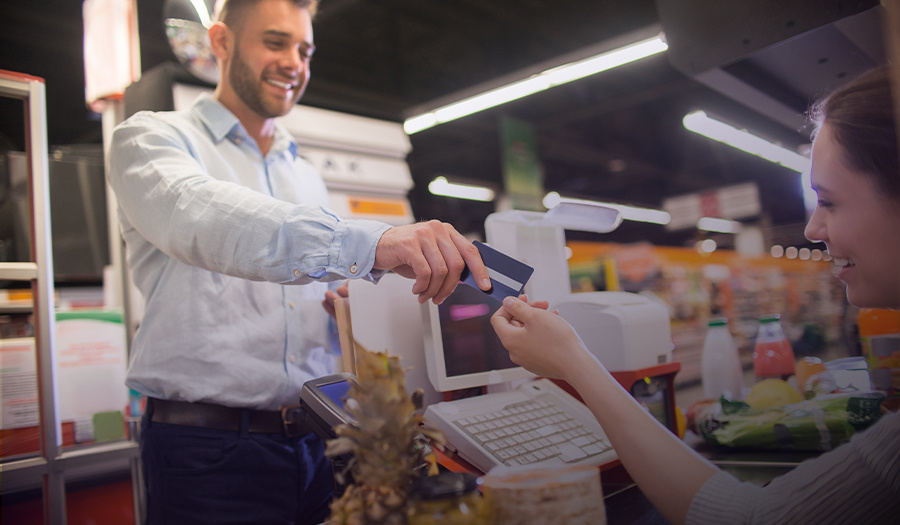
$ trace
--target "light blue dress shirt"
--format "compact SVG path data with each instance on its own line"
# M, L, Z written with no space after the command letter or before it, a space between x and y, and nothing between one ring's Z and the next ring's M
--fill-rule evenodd
M287 130L278 125L272 147L265 157L234 115L209 95L203 95L186 111L137 114L120 124L113 133L108 160L108 179L119 203L118 213L132 277L146 304L133 344L126 384L139 392L157 398L262 409L297 403L304 381L334 372L335 360L328 341L328 316L321 305L328 282L346 278L377 279L382 272L372 271L377 242L389 225L375 221L343 220L329 211L326 187L314 168L299 156Z

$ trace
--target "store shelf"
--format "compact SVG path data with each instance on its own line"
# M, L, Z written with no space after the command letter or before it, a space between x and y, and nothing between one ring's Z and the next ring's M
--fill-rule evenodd
M65 487L65 472L55 464L62 451L62 426L56 416L55 395L54 341L55 337L54 293L49 197L48 151L46 115L46 91L43 79L24 74L0 70L0 95L22 101L25 112L25 131L30 202L32 262L3 263L0 267L0 278L31 283L34 336L37 358L36 366L39 412L40 440L40 460L27 459L4 461L2 467L4 486L12 471L27 477L41 478L45 506L44 523L66 524Z
M12 263L0 263L0 280L28 281L36 279L39 273L39 268L36 263L24 262L14 262Z

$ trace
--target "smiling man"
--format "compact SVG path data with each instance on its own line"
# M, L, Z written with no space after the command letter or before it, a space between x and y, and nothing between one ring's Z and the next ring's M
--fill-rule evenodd
M314 49L310 9L295 9L300 2L237 2L233 1L224 3L218 17L219 21L210 28L209 35L212 47L225 81L219 83L214 95L216 99L236 116L265 153L274 133L274 118L284 115L297 103L304 91L310 76L310 63Z
M328 343L328 282L352 278L376 280L388 269L415 280L411 290L423 301L441 302L454 290L466 265L486 290L491 284L477 249L448 224L435 221L395 227L375 221L341 219L328 210L327 188L312 166L299 156L292 137L276 120L294 107L309 80L316 0L224 0L209 34L221 75L214 95L203 94L185 111L138 113L115 128L109 150L107 177L119 204L118 214L132 277L145 302L143 319L133 341L127 385L149 397L142 425L142 453L148 501L148 523L322 523L332 497L332 474L320 438L290 423L304 415L296 406L303 383L334 371L335 358Z

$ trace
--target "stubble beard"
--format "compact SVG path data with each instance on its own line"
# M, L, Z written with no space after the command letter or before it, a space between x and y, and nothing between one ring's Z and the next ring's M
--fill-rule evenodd
M257 79L252 70L242 58L239 52L236 48L229 70L229 79L236 94L252 111L267 119L281 117L289 111L290 107L286 110L282 107L275 108L267 106L262 93L261 79ZM298 101L294 100L291 106Z

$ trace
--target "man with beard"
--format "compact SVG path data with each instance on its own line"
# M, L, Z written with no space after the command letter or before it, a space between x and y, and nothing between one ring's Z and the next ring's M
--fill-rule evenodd
M317 0L227 0L218 7L217 21L208 32L221 77L214 94L201 96L185 111L136 114L116 128L110 148L107 176L120 204L118 212L133 278L145 301L144 314L133 342L127 385L149 397L142 425L142 452L148 501L148 523L321 523L327 515L332 493L331 473L320 438L283 422L284 414L297 417L296 409L280 410L297 402L304 382L333 372L335 358L328 349L327 308L333 310L334 293L326 290L327 282L350 278L378 279L388 269L415 280L411 290L422 301L441 302L453 291L466 264L487 290L491 284L477 250L450 225L436 221L396 227L373 221L341 219L328 210L326 187L312 166L299 157L290 134L273 119L289 112L304 92L314 49L312 26Z

